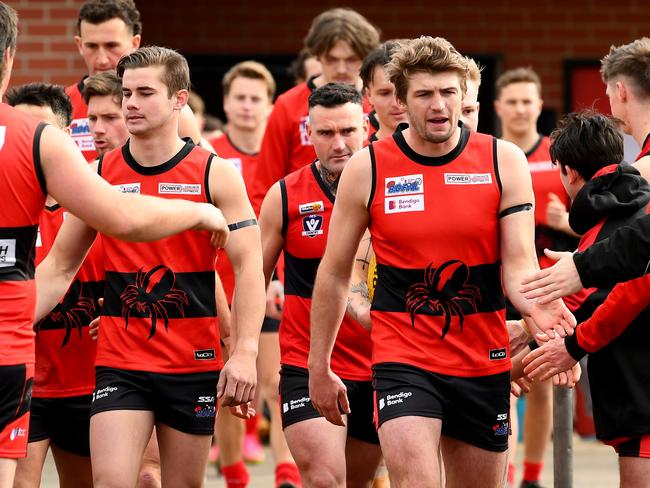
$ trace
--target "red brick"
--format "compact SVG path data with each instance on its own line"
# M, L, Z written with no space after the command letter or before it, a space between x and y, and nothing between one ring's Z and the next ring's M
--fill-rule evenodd
M54 36L68 36L68 25L65 23L48 23L46 24L39 24L27 25L26 34L31 35Z

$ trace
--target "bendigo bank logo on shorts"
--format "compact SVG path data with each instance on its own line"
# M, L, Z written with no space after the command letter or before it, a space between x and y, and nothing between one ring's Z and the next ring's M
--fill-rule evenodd
M92 402L96 401L94 400L99 400L107 397L112 393L118 390L118 387L107 386L107 387L102 388L97 390L93 392L92 398Z
M479 174L453 173L444 173L444 179L446 185L464 185L487 184L492 184L492 178L490 173Z
M303 218L303 229L302 236L304 236L312 238L318 235L323 235L323 217L320 215L309 215L304 217Z
M287 412L306 407L311 404L310 397L306 396L300 397L302 398L291 400L288 402L283 403L283 413L287 413Z
M386 395L386 397L379 398L378 402L379 410L381 410L386 407L404 403L408 398L412 397L413 393L409 391L405 392L404 391L393 395Z

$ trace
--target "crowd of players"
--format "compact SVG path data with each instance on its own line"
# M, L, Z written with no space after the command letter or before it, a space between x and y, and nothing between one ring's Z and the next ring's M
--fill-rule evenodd
M207 129L200 99L190 92L190 73L185 57L165 47L141 47L141 18L132 0L88 0L80 9L75 40L89 74L68 89L38 82L7 90L16 47L17 17L11 8L0 2L1 90L7 103L0 106L0 181L6 190L0 225L0 487L38 487L48 449L53 452L61 487L202 486L208 457L216 451L227 487L244 487L250 481L244 458L255 457L258 410L267 406L277 488L365 486L537 487L552 426L551 384L573 386L581 374L577 361L588 354L596 434L620 455L621 487L650 487L650 393L647 363L647 221L649 157L650 39L612 48L601 64L614 119L591 111L568 115L548 139L536 131L542 107L542 84L531 67L508 70L497 79L495 108L501 124L500 138L478 133L480 67L440 37L380 41L379 31L357 12L337 7L314 18L294 67L297 85L274 100L276 84L266 67L252 60L236 64L223 77L224 130ZM523 476L519 484L514 470L515 392L527 390ZM642 150L635 165L624 163L621 130L632 135Z

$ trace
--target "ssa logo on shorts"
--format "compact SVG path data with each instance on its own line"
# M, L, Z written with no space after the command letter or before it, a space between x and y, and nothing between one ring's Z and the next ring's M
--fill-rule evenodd
M159 183L158 188L158 194L201 194L201 184L193 184L171 183Z
M413 175L408 175L385 178L385 196L409 195L413 194L424 193L423 174L415 174Z
M490 173L474 174L476 173L444 173L444 179L446 185L467 185L488 184L492 184L492 177Z

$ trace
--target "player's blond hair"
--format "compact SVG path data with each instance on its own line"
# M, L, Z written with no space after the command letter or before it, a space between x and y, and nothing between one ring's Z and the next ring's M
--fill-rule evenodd
M470 57L465 57L468 67L468 73L467 78L473 82L479 87L481 83L481 73L482 67L478 65L474 59Z
M644 99L650 98L650 38L644 37L627 44L616 47L612 45L609 52L601 61L601 74L604 82L608 83L614 78L621 75L626 77L631 81L636 95Z
M467 61L453 46L448 40L438 37L422 36L401 43L399 49L393 54L390 62L386 66L386 72L390 81L394 84L397 98L402 101L406 101L409 79L413 74L421 72L435 74L453 71L458 74L462 93L466 93L466 81L469 69Z
M272 101L275 95L276 85L274 78L268 69L262 64L252 60L247 60L239 63L233 66L227 71L222 80L223 94L228 96L232 84L235 79L239 77L260 80L266 84L268 97Z
M156 46L149 46L140 48L130 54L123 56L119 61L116 68L117 75L122 80L125 70L130 69L142 68L152 66L160 66L164 68L162 79L168 90L168 95L171 99L171 95L181 90L189 90L190 86L190 81L189 68L185 57L172 49Z
M520 67L505 71L504 73L499 76L496 82L496 91L495 95L497 99L499 98L503 89L507 86L514 83L533 83L536 87L539 95L541 98L541 81L537 73L530 67Z

